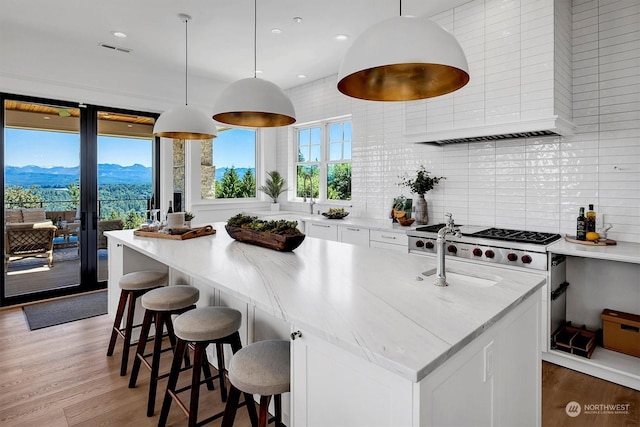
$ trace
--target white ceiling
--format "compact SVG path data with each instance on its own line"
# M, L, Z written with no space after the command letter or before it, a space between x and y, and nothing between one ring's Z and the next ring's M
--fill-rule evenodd
M175 70L185 67L185 25L178 17L179 12L191 15L192 19L188 24L189 74L225 82L253 76L253 0L118 0L98 1L76 0L53 1L49 0L3 0L0 15L0 25L10 29L15 36L26 35L45 38L66 50L76 47L81 53L94 48L97 56L107 52L98 44L105 43L133 50L129 54L146 63ZM257 7L257 68L265 71L260 75L286 89L336 73L342 58L356 36L375 23L399 14L399 0L259 0ZM403 15L431 16L471 0L406 0L402 3ZM121 31L129 35L124 40L114 37L111 31ZM344 33L350 37L345 41L336 41L334 36ZM280 34L271 33L273 28L282 29ZM303 18L300 23L294 22L293 17ZM299 74L308 75L306 79L297 78Z

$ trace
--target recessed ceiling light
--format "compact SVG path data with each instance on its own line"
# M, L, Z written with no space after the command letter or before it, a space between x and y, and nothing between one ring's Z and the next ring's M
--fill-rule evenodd
M274 28L270 31L274 34L279 34L283 31L282 30L278 28Z
M118 38L126 38L127 36L128 35L123 32L119 31L112 31L112 35Z
M302 22L302 18L300 17L294 17L293 20L294 22L298 23Z
M349 36L344 34L340 34L335 36L335 39L341 41L347 40L349 37Z
M307 78L307 75L303 74L298 74L297 77L301 79Z

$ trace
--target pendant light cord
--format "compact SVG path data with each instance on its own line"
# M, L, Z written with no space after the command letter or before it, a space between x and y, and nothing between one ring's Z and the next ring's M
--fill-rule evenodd
M189 19L185 18L185 73L185 106L189 105L188 104L188 23Z
M402 0L400 0L399 3L399 16L402 16Z
M254 0L254 74L254 78L258 77L257 76L257 0Z

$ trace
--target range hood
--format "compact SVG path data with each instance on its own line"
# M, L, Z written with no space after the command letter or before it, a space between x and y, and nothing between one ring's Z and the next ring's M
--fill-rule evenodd
M566 120L557 116L546 119L540 119L488 125L477 126L466 128L459 128L443 131L433 132L429 132L418 135L405 135L406 141L434 145L443 145L457 143L465 143L511 139L520 138L529 138L554 135L561 136L569 136L574 134L575 128L573 124Z

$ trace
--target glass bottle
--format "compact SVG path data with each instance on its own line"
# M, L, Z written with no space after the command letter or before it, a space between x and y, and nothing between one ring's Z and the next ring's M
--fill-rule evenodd
M579 240L586 240L586 218L584 214L584 207L581 207L579 212L579 216L577 217L576 234L576 239Z
M586 219L586 231L589 232L595 232L596 230L596 212L594 211L594 207L593 203L588 205L589 209L585 215Z

